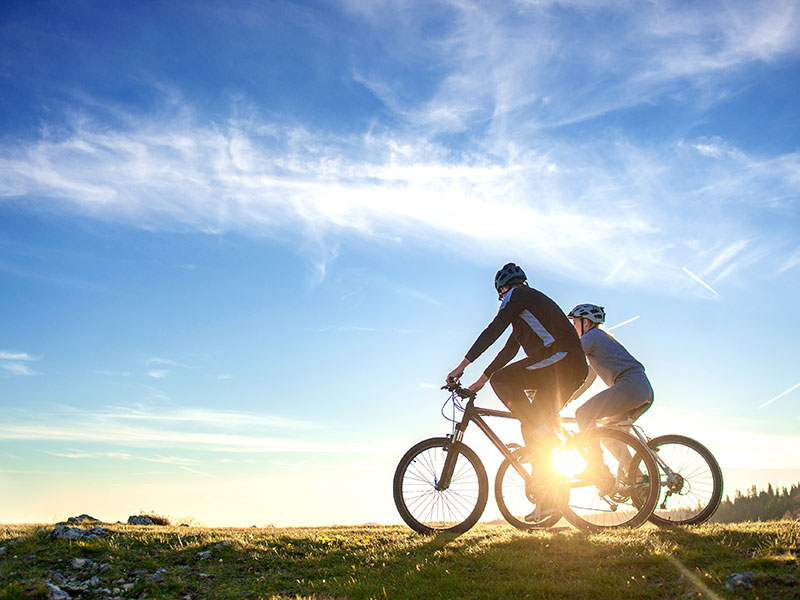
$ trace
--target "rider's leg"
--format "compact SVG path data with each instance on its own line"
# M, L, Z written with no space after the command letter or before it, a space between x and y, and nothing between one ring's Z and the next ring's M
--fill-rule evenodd
M534 520L540 520L555 511L553 484L555 479L551 460L545 460L559 442L553 431L559 411L574 391L581 385L587 374L587 367L583 356L575 356L564 353L560 359L539 361L529 358L510 364L494 373L490 379L491 386L501 400L521 422L522 435L527 449L535 453L532 462L532 473L537 483L537 495L541 500L537 502L536 511L529 516Z
M576 410L576 420L581 431L586 431L595 427L598 420L605 417L613 417L617 416L621 419L630 416L635 420L649 408L653 397L652 389L644 374L635 373L620 379L611 387L602 391L590 399ZM590 446L590 463L584 475L604 476L608 469L602 458L602 449L598 442ZM632 458L624 444L618 444L610 443L608 449L618 460L619 466L626 472Z
M521 423L521 431L525 447L532 452L544 449L549 445L554 446L558 439L551 433L555 415L560 406L546 400L553 395L547 393L552 386L548 372L535 373L536 377L525 368L532 362L529 358L509 365L495 372L490 379L490 384L498 397Z
M557 420L558 413L575 390L583 383L588 371L584 356L580 354L568 353L560 353L543 360L527 358L510 364L494 373L489 380L495 392L501 400L521 422L522 435L526 448L533 452L551 450L560 442L553 433Z
M653 392L648 380L642 372L629 375L625 375L619 379L610 387L594 396L576 410L576 420L580 429L584 431L595 426L598 419L606 417L623 416L634 411L636 418L642 414L653 400Z

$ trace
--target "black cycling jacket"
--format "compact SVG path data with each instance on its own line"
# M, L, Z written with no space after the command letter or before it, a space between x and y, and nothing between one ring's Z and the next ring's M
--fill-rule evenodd
M509 290L502 302L498 314L479 336L465 356L472 363L501 336L510 323L513 329L508 341L484 372L489 377L515 357L522 346L527 356L539 360L543 360L558 352L583 353L579 338L573 326L558 305L546 295L528 286L519 286Z

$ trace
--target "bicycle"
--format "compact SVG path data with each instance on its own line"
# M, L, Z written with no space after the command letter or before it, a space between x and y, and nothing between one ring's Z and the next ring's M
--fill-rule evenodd
M554 431L562 442L555 451L531 457L526 449L516 444L505 444L482 417L516 418L509 412L475 406L476 394L453 382L441 388L452 392L442 409L442 414L454 424L451 435L423 440L407 451L398 464L393 481L394 500L401 517L414 530L421 533L464 533L478 521L487 503L489 486L486 471L477 454L462 442L467 426L472 422L481 430L504 457L495 477L495 497L500 512L509 523L522 530L552 526L563 516L576 527L589 532L624 526L636 527L643 524L652 513L659 497L658 468L652 455L640 440L621 430L599 427L583 433L571 433L559 424ZM593 448L599 448L611 477L599 480L587 476L578 469L570 473L571 462L586 465ZM541 499L542 490L549 487L560 513L529 521ZM537 481L531 460L550 468L551 464L559 473L550 481ZM453 418L444 415L448 403L452 403ZM460 420L455 418L457 411L464 413Z

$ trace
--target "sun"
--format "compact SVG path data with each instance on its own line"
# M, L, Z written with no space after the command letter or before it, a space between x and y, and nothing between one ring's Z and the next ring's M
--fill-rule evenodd
M577 474L581 472L587 468L587 461L580 455L575 448L570 450L561 450L555 454L553 461L555 469L560 473L568 477L572 478Z

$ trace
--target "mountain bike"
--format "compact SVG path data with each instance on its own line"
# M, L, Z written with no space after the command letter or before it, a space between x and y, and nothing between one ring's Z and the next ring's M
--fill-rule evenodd
M454 426L449 436L425 439L407 451L398 464L393 481L394 500L401 517L414 530L421 533L464 533L480 519L488 499L489 485L485 468L476 453L461 441L468 426L472 422L481 430L504 457L495 477L494 491L499 511L509 523L522 530L553 526L562 516L581 530L594 531L623 526L636 527L643 524L653 512L659 496L658 467L652 454L638 438L618 429L599 427L583 433L570 432L560 424L553 430L561 442L557 448L532 455L530 450L515 444L505 444L486 422L483 417L516 418L509 412L475 406L476 394L453 382L443 387L451 393L441 412ZM592 452L599 452L610 476L598 478L585 474ZM560 513L536 520L536 507L543 502L544 494L551 495ZM452 408L452 417L444 414L449 403ZM542 480L541 473L549 473L548 480Z

